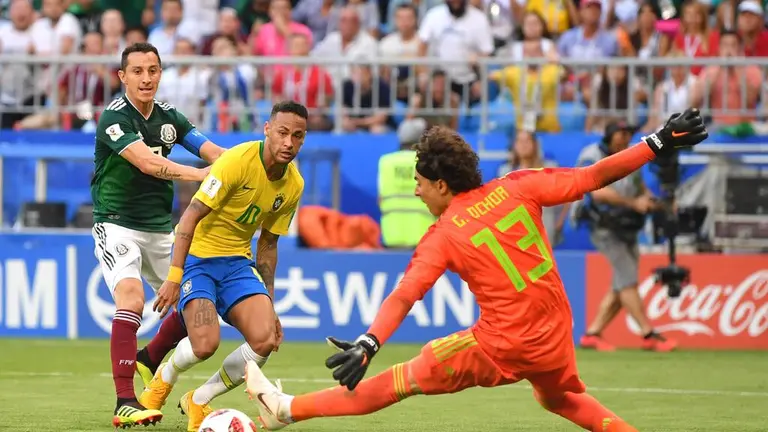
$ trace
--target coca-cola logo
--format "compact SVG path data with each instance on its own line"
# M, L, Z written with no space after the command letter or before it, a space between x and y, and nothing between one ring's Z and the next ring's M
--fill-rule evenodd
M673 299L668 297L666 286L657 285L653 274L642 281L638 288L640 296L646 303L648 318L656 324L657 331L665 332L680 331L692 336L700 334L712 336L719 334L728 338L744 334L750 337L757 337L768 331L768 270L759 270L749 275L739 283L732 285L708 284L700 287L694 284L689 284L683 288L680 297ZM639 336L640 329L636 322L627 315L627 328Z

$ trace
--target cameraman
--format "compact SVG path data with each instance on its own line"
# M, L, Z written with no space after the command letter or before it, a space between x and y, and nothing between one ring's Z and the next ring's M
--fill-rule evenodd
M611 351L615 348L601 338L601 332L617 315L623 306L638 324L644 337L642 345L644 349L664 352L673 350L677 345L674 341L665 338L655 331L648 319L641 299L637 290L639 258L637 238L645 223L646 215L656 208L657 203L643 183L641 171L636 172L588 195L573 207L572 215L579 224L586 224L590 232L590 238L597 250L608 259L612 272L612 288L602 300L597 315L580 342L582 348L591 348L600 351ZM635 129L622 120L607 124L604 136L600 142L585 147L579 155L578 166L590 165L605 157L628 148Z

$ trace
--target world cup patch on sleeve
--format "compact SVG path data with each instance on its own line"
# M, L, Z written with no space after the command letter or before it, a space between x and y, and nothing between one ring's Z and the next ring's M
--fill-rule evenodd
M110 137L113 142L115 142L123 136L124 136L124 133L121 129L120 125L116 123L106 128L106 134Z
M201 187L201 191L205 194L210 198L214 198L218 192L222 185L222 182L215 177L210 173L206 178Z

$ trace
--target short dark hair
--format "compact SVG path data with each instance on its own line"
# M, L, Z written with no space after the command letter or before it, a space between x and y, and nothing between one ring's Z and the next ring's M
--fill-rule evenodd
M143 26L139 25L137 26L132 26L128 27L125 31L125 34L136 31L141 33L144 37L145 40L148 39L149 33L147 28Z
M424 177L431 180L442 179L453 193L462 193L480 187L482 183L482 177L479 167L479 157L465 140L456 132L448 127L440 126L433 126L424 133L418 143L414 146L417 156L416 170Z
M272 121L278 113L291 113L299 116L306 120L308 119L308 113L307 108L303 105L297 102L289 100L287 100L275 103L271 111L270 118Z
M163 0L162 2L163 4L168 3L174 3L178 4L179 7L183 9L183 2L180 0Z
M418 21L418 11L416 7L413 4L409 3L402 3L396 8L396 12L398 10L411 10Z
M128 56L132 53L154 53L158 58L161 68L162 64L158 51L156 47L149 43L144 42L142 43L136 43L130 46L125 48L122 53L121 60L121 65L120 69L124 71L127 65Z

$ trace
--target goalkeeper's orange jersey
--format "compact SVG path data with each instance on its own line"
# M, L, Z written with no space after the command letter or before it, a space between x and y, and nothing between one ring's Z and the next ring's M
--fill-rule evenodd
M588 167L571 169L561 168L517 171L474 190L456 195L448 208L419 243L401 282L385 302L370 330L382 343L390 336L415 302L420 300L446 270L454 271L467 283L480 307L480 316L473 329L476 339L483 349L505 373L539 370L544 371L564 366L569 360L568 350L572 349L572 313L541 219L542 206L552 206L576 200L586 193L604 186L634 171L653 158L653 153L646 144L640 144Z

